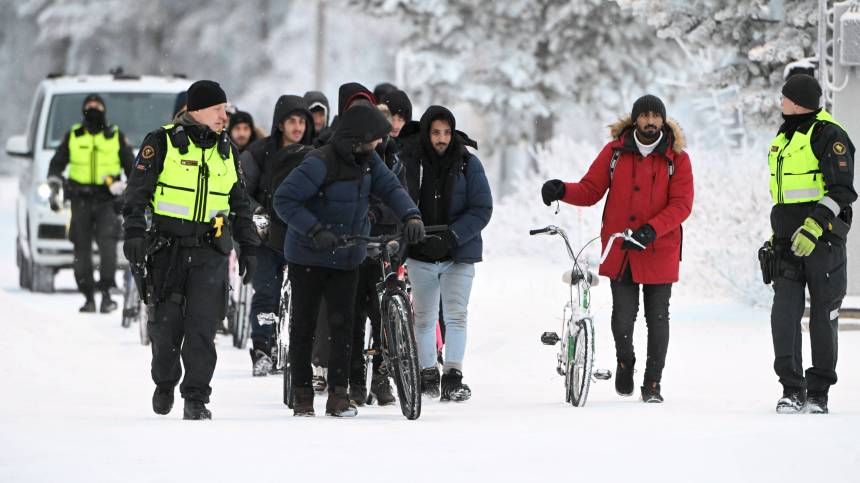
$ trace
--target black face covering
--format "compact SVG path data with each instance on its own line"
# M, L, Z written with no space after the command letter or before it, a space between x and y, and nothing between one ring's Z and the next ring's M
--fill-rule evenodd
M83 111L85 123L88 127L99 128L103 128L105 123L105 113L97 108L90 108Z

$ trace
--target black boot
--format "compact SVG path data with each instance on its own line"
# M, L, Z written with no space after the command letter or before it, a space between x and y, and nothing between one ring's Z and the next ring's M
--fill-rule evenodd
M421 376L421 380L422 394L431 398L440 397L440 378L438 368L434 366L429 368L422 369Z
M349 383L349 399L352 404L357 407L364 407L367 399L367 387L362 385Z
M254 348L249 349L252 361L252 375L255 377L259 377L266 376L272 368L273 363L268 354L268 348L266 344L262 344L258 342L254 342Z
M207 409L202 401L190 399L186 399L184 405L184 412L183 419L188 420L212 420L212 415L211 411Z
M355 406L350 403L347 387L335 386L329 391L326 406L326 415L336 417L355 417L357 414L357 410Z
M313 388L295 388L295 396L293 409L294 411L294 416L299 417L313 417L315 416L313 403L315 394Z
M152 405L154 413L161 415L166 415L170 413L174 404L174 388L157 387L152 398Z
M117 309L118 304L111 299L109 291L102 292L102 297L100 307L100 313L109 313Z
M450 369L441 376L441 396L440 401L447 401L462 402L468 400L471 396L471 391L468 385L462 383L463 373L456 369Z
M627 397L632 396L634 391L634 374L635 358L632 361L626 362L619 361L617 365L616 373L615 388L618 395Z
M805 412L807 397L805 388L790 386L784 386L783 395L778 401L776 409L777 413L784 414L799 414Z
M641 388L641 394L642 402L649 403L662 403L664 400L660 393L661 389L660 384L656 382L645 381L644 385Z
M96 307L94 297L91 295L87 295L85 304L79 309L79 312L84 313L96 313Z
M821 391L807 390L807 398L806 405L807 409L810 414L828 414L828 391Z
M371 399L376 398L378 406L385 406L393 404L396 402L395 396L393 396L388 374L373 374L370 390L370 398L368 398L368 404L372 404Z

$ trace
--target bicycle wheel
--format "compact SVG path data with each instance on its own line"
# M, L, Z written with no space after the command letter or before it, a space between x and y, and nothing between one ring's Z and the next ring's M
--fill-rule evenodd
M281 300L278 334L278 363L282 369L284 374L283 387L283 397L284 403L288 408L292 409L294 405L294 390L292 384L289 357L289 330L292 306L291 301L291 286L285 273L285 278L284 289Z
M139 323L141 343L142 345L146 346L150 345L151 341L147 330L149 314L150 311L148 307L138 298L138 306L137 319ZM155 311L154 307L152 310Z
M402 295L395 295L387 300L386 312L383 316L389 355L392 365L402 412L405 417L411 421L419 418L421 410L421 400L420 373L417 352L417 346L412 319L411 306Z
M250 334L250 326L249 315L252 296L252 284L244 285L240 283L237 297L235 321L235 330L233 334L233 344L235 348L244 349L248 338Z
M576 327L568 341L568 360L566 370L567 385L569 401L573 406L580 407L585 405L590 384L593 366L593 333L590 319L584 319L576 323Z
M127 267L123 275L124 282L123 300L122 321L121 325L125 328L129 328L131 324L138 316L139 297L137 291L136 285L130 271Z

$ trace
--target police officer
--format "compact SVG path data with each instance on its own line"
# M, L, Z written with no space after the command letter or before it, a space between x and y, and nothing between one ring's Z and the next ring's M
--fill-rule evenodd
M771 320L775 356L774 368L783 387L783 395L776 404L778 413L827 413L828 390L836 381L838 315L847 284L846 236L851 220L851 204L858 198L853 186L854 155L855 149L846 132L818 103L823 91L814 77L797 73L789 78L782 90L783 123L770 148L769 157L771 195L775 204L771 213L774 254L777 260L773 275L775 292ZM801 324L805 303L805 287L809 290L811 304L809 329L812 354L812 367L803 372L801 349Z
M115 202L126 186L120 179L123 170L128 178L134 159L129 140L117 127L106 122L104 100L97 94L89 94L83 102L83 122L73 126L63 139L50 163L47 180L51 190L49 200L51 209L57 213L63 208L59 198L60 188L63 184L63 172L69 167L67 192L71 201L71 218L69 230L69 237L74 246L74 274L79 289L87 299L80 312L95 312L94 290L98 288L103 294L99 312L107 313L116 309L117 305L110 297L109 290L114 287L117 262L116 244L119 237L118 215ZM94 283L92 252L93 235L99 250L100 260L100 278L98 283Z
M149 134L142 144L130 181L123 210L126 237L123 249L131 264L146 264L148 273L146 284L150 286L154 305L148 327L153 353L151 372L156 388L152 400L154 413L165 415L173 408L174 389L182 374L180 355L186 372L180 391L185 400L184 419L211 419L211 412L206 408L211 392L210 383L216 363L215 337L217 328L226 314L228 291L228 256L231 249L230 232L240 248L239 271L245 285L251 281L256 270L256 248L259 244L241 174L237 151L222 128L226 119L226 95L217 82L203 80L193 83L188 90L187 109L179 112L172 123ZM145 208L153 211L151 230L146 233ZM232 224L227 218L228 213L236 215Z

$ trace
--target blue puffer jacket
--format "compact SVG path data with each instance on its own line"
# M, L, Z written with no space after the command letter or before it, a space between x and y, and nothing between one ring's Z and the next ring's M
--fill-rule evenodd
M396 177L374 152L363 174L353 180L336 181L321 189L327 173L326 164L312 152L284 181L274 195L274 209L289 227L284 246L284 255L291 263L347 270L355 269L366 257L366 246L362 243L352 248L333 251L317 249L313 239L306 235L319 220L337 236L348 235L369 235L371 227L368 218L369 196L372 194L393 210L398 219L403 220L410 215L419 215L419 211ZM358 169L353 162L353 166L341 166L341 169ZM337 160L343 163L352 160L349 156L347 160Z

